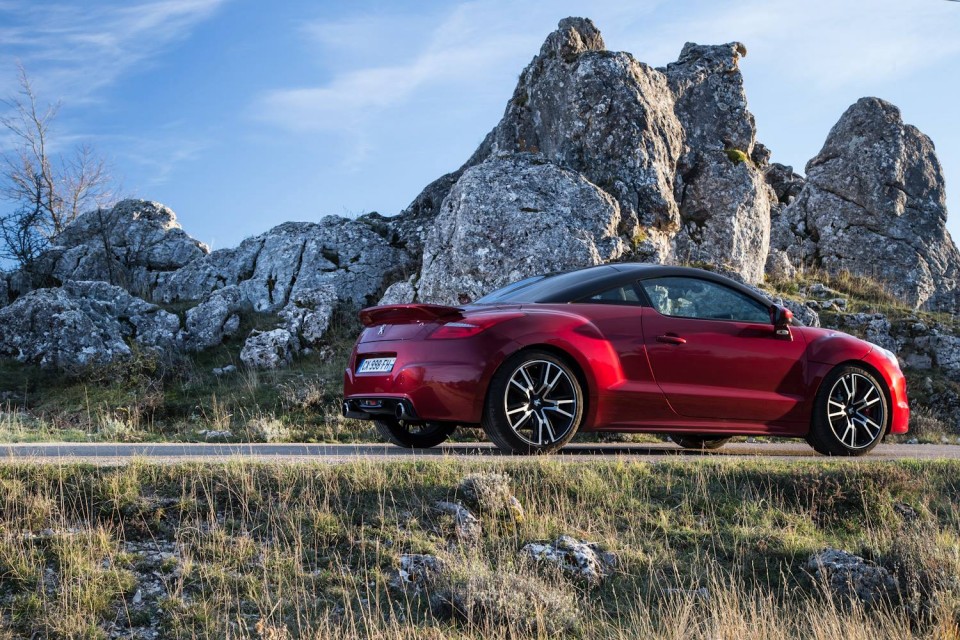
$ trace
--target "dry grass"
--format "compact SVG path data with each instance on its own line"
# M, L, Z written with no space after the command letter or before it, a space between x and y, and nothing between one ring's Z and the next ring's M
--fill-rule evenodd
M956 638L960 601L960 505L960 464L947 462L781 464L777 463L564 463L553 461L465 463L451 460L425 463L321 465L186 465L167 467L138 464L123 468L11 465L0 467L0 637L139 637L159 628L165 638L515 638L519 637L636 638ZM872 607L831 598L801 569L809 555L829 546L850 550L890 569L902 585L894 598ZM495 513L480 512L485 534L474 547L456 544L431 506L438 500L464 500L462 479L478 472L505 474L527 515L508 527ZM552 539L562 533L597 542L619 556L618 570L600 587L592 588L553 571L522 561L518 551L526 542ZM433 553L449 568L441 580L421 591L393 586L401 553Z

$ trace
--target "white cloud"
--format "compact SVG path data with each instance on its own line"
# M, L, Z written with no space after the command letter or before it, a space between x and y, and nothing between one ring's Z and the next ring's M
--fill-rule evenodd
M96 98L97 91L112 84L129 69L140 66L171 44L188 36L196 25L213 15L226 0L157 0L152 2L67 5L25 1L0 4L0 60L21 60L30 75L38 94L59 97L73 105ZM0 86L4 95L12 93L16 83L15 70L11 63L0 69Z

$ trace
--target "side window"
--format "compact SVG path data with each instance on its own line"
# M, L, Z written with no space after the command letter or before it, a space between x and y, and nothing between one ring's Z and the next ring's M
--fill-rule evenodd
M726 320L768 324L770 320L769 310L761 303L739 292L724 285L696 278L676 277L667 277L640 281L641 285L657 311L664 315L680 317L716 320Z
M640 304L641 302L636 290L631 283L623 286L609 289L580 300L580 302L589 303L612 304Z

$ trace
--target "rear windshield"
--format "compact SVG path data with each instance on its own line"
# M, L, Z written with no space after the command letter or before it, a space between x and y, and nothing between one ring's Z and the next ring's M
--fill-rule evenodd
M515 282L492 292L475 301L474 304L491 304L505 302L530 302L524 294L524 290L536 283L550 276L538 275Z
M553 273L535 276L518 281L484 296L476 301L476 304L569 302L589 293L598 285L592 283L601 282L609 278L612 270L608 267L596 267L592 268Z

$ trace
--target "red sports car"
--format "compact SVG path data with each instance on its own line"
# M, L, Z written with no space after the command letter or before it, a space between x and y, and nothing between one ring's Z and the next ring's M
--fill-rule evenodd
M421 304L378 306L359 313L366 328L358 339L345 372L343 412L346 417L373 420L385 439L403 447L429 447L443 442L456 428L481 426L498 448L511 453L546 453L559 449L579 432L612 431L665 433L683 448L716 449L735 435L767 435L803 438L821 454L852 456L867 453L888 433L905 433L910 418L905 381L894 353L839 331L797 326L789 310L775 305L755 290L720 275L698 269L646 264L612 264L523 279L462 307Z

